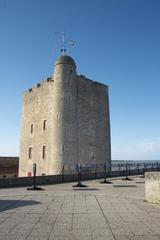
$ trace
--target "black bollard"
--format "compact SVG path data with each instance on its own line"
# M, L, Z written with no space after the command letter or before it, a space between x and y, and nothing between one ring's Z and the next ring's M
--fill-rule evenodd
M30 187L26 189L29 190L45 190L42 188L37 186L36 181L36 172L37 166L34 162L33 167L33 187Z

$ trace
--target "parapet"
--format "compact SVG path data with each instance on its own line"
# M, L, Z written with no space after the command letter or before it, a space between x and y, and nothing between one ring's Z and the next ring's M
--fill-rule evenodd
M90 81L90 84L93 84L98 87L105 87L106 88L107 87L108 89L108 85L107 85L103 83L102 83L89 79L84 75L77 75L77 77L83 80L88 81L88 84Z
M47 77L44 81L43 79L42 81L38 83L34 86L26 91L25 93L24 91L24 95L28 94L29 92L29 94L33 92L38 91L36 90L44 86L49 83L51 83L51 85L54 81L54 77L53 76L49 76L51 77Z

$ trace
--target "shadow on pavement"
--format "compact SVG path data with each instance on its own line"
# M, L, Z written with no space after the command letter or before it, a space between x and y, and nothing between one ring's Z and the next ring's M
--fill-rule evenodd
M138 186L134 185L128 184L130 185L113 185L113 187L136 187Z
M100 189L96 188L76 188L72 190L76 191L100 191Z
M29 200L0 200L0 212L8 210L17 208L30 205L34 205L41 204L40 202Z

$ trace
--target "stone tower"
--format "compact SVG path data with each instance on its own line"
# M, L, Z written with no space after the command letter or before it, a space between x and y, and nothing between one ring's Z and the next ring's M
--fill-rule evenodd
M95 164L110 163L111 159L110 142L110 127L109 112L108 89L106 85L87 79L85 76L76 74L76 66L75 62L70 56L62 55L56 61L54 75L39 83L35 86L24 93L23 98L23 104L21 126L20 151L19 176L31 176L33 163L37 163L37 175L47 175L60 174L63 168L70 172L74 172L76 164L81 164L89 167Z

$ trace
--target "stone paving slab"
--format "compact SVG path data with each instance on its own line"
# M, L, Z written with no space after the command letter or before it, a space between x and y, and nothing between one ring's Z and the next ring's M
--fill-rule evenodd
M0 189L0 240L68 240L136 240L160 240L160 205L149 203L144 201L144 179L138 178L134 178L130 183L120 179L113 179L113 184L100 184L98 180L86 181L85 183L89 187L84 189L72 188L73 183L61 184L45 186L45 191L27 191L26 188ZM134 188L129 185L137 185Z

